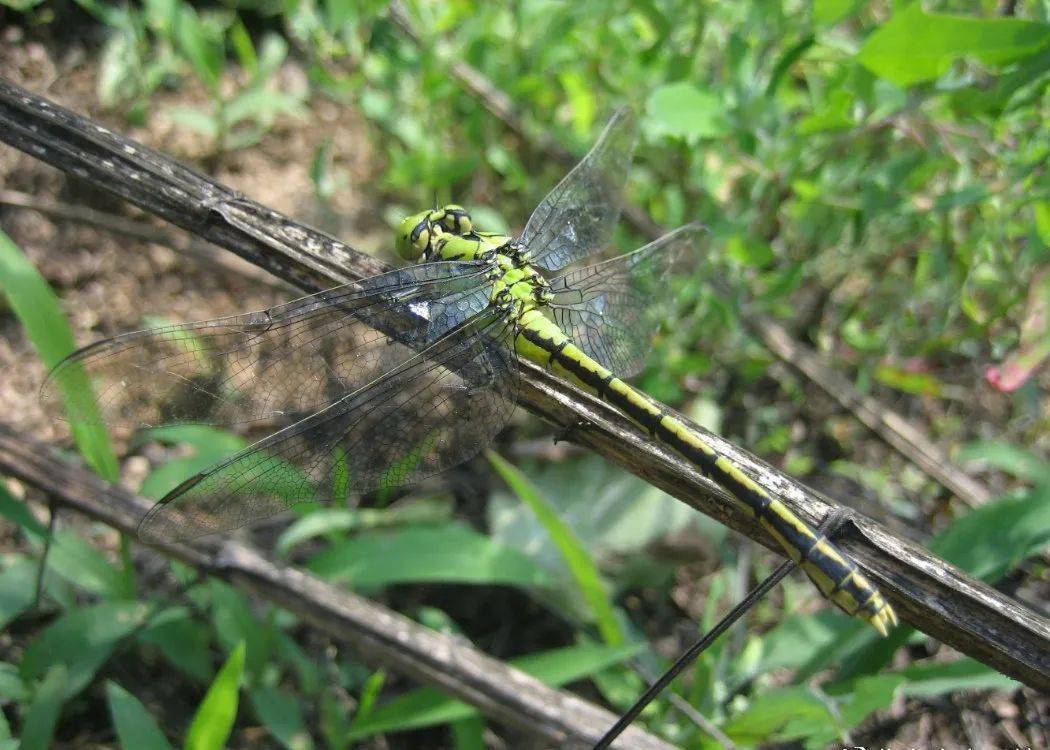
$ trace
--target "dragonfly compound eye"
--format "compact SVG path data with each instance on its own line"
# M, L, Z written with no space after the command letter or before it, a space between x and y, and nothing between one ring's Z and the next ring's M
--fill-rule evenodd
M404 218L399 226L396 238L396 249L402 258L409 261L417 261L429 251L432 242L436 234L440 233L440 228L434 225L431 220L431 212L427 211Z

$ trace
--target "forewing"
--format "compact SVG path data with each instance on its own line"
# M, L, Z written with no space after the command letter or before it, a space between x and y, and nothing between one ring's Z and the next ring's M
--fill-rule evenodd
M651 338L659 323L666 315L673 296L669 291L669 283L673 270L698 251L700 239L706 230L701 224L690 224L677 229L631 253L573 271L550 280L554 297L551 307L555 320L567 335L586 353L621 377L629 377L642 369L650 348Z
M530 262L547 270L556 270L570 265L595 252L602 250L607 245L620 215L623 190L637 138L637 118L630 109L621 109L614 114L597 142L588 153L541 202L531 216L519 240L529 253Z
M517 376L516 361L509 343L510 327L497 310L490 309L438 340L422 352L406 358L403 364L309 417L262 440L215 467L184 482L160 501L143 520L138 531L143 538L190 538L237 527L302 502L342 500L351 489L360 492L411 483L470 458L491 442L513 410Z
M85 371L94 381L102 419L110 424L137 427L173 422L230 425L273 419L285 425L351 393L489 305L484 266L466 263L435 263L409 267L332 289L258 312L213 320L143 330L98 342L74 353L56 367L43 391L44 401L54 401L78 381L78 371ZM82 401L67 414L71 421L88 420L93 412Z

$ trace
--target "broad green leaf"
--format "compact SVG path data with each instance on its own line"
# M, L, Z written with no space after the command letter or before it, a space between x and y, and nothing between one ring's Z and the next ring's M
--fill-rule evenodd
M56 296L43 278L9 237L0 230L0 290L4 293L46 366L51 369L75 349L73 336ZM97 410L90 382L81 368L69 368L58 385L67 410L84 418L70 425L74 440L89 465L102 477L114 482L119 474L119 468L107 434Z
M1050 483L1044 483L1021 497L1001 499L976 508L959 518L931 541L929 548L935 553L972 574L987 581L995 581L1021 561L1050 546Z
M1010 18L994 18L984 19L962 16L925 13L920 1L916 0L894 14L890 20L868 37L857 56L858 60L875 74L901 86L907 86L935 79L946 73L953 62L964 57L971 57L993 67L1015 62L1035 53L1050 44L1050 24Z
M360 508L354 509L318 507L294 522L283 531L276 544L276 552L283 557L297 546L309 540L322 536L339 535L351 530L384 528L422 524L435 524L447 522L453 513L448 501L422 499L408 503L403 503L387 508Z
M801 137L818 133L842 130L846 130L854 126L855 122L852 112L854 104L854 98L851 92L840 89L832 92L817 110L800 121L796 127L796 131Z
M211 658L211 630L206 624L193 617L187 608L175 607L162 612L152 619L150 625L142 630L138 635L138 641L156 646L170 664L201 683L208 683L214 678L214 671Z
M181 51L193 66L196 73L211 91L217 95L224 62L224 50L222 41L213 25L203 22L192 6L187 3L181 3L175 20L174 37Z
M766 268L775 260L775 254L770 244L752 235L734 234L726 243L725 250L727 254L746 266L757 268Z
M904 694L913 697L926 697L946 694L969 690L1001 690L1011 692L1019 688L1020 684L1016 681L987 666L969 658L963 658L951 662L931 664L922 663L913 665L898 672L906 679L902 690Z
M0 482L0 515L23 529L31 537L38 541L44 541L48 536L48 529L33 516L26 504L18 500Z
M245 659L245 647L242 642L233 652L217 675L196 712L185 741L184 750L222 750L231 734L238 708L240 684L243 672Z
M813 5L813 14L815 23L822 25L831 25L841 20L854 11L860 0L814 0Z
M0 6L5 6L16 12L24 13L43 3L46 0L0 0Z
M38 678L54 666L60 664L68 669L63 683L69 697L74 695L87 686L99 668L106 662L117 645L147 620L151 609L148 605L136 602L119 601L101 603L69 611L42 631L27 646L20 666L23 677L28 680Z
M20 738L21 742L18 750L49 750L62 707L70 695L66 682L68 674L64 665L54 664L44 675L24 716Z
M217 140L223 128L219 115L210 110L194 107L177 105L166 108L165 115L176 125L196 132L211 140Z
M911 371L898 366L887 364L880 364L875 368L874 377L880 382L902 392L920 395L941 396L944 391L944 383L932 373Z
M455 750L486 750L489 746L484 738L485 722L481 715L476 715L452 722L451 728Z
M725 114L725 104L715 92L702 90L693 84L684 81L662 86L653 91L648 100L646 109L649 123L657 135L667 135L680 138L692 143L701 138L716 138L726 135L731 131Z
M519 551L504 546L458 522L439 525L411 527L398 530L368 533L336 544L312 558L308 565L310 570L331 580L349 583L355 587L372 588L407 582L436 582L515 585L529 588L551 586L554 582L549 573Z
M354 721L349 735L350 739L359 739L381 733L410 730L461 720L477 714L476 709L468 704L450 697L433 688L423 688L403 695L377 708L361 721ZM552 686L560 686L603 670L637 654L646 647L643 643L617 646L587 644L532 655L509 662L516 668Z
M106 681L107 698L114 728L123 750L171 750L171 746L160 729L147 710L137 698L113 681Z
M356 528L359 524L358 511L342 508L328 508L320 507L289 525L281 534L276 545L276 553L283 558L298 545L315 538L336 535Z
M254 690L248 694L255 714L275 739L288 750L311 750L314 746L313 741L305 725L298 696L277 688L268 687Z
M584 137L592 132L596 115L597 103L593 87L589 85L585 77L579 70L570 67L559 72L558 79L567 94L571 106L573 118L573 128L577 135Z
M8 662L0 662L0 701L25 702L30 696L30 689L20 675L17 666Z
M33 605L36 594L36 583L40 564L28 558L20 558L10 563L0 574L0 631L4 630L8 624L19 616Z
M272 618L272 610L268 607L257 617L244 594L235 588L219 581L212 580L209 587L211 603L210 608L215 631L219 641L229 651L234 651L239 644L243 644L247 653L245 668L251 676L262 674L276 646L276 630Z
M161 497L184 480L245 448L248 443L244 438L223 429L202 425L172 425L148 430L136 436L135 444L139 445L151 439L172 444L186 443L194 449L193 455L169 461L158 467L145 478L139 493L156 498ZM282 470L267 473L273 480L266 482L261 481L252 486L259 492L267 491L290 500L297 500L302 486L306 480L301 471L289 463L281 462ZM276 460L267 454L256 452L246 456L235 463L244 469L266 462L271 465Z
M959 452L958 459L965 462L979 461L1024 480L1035 482L1045 481L1050 475L1050 465L1034 453L1001 440L983 440L967 444Z
M576 534L525 476L496 453L489 450L487 455L489 460L511 488L520 501L529 507L554 541L589 607L603 640L610 645L622 644L625 639L614 611L614 607L596 564Z
M798 726L810 722L834 725L834 717L827 706L807 688L796 687L770 691L756 697L749 707L731 716L722 726L723 731L733 740L742 744L756 744L773 739L797 739L801 734L796 730L789 734L784 731L792 722Z
M248 444L247 440L235 434L218 428L201 425L172 425L143 431L136 436L133 445L139 445L152 440L169 444L186 444L193 448L193 455L168 461L155 468L143 481L139 491L143 495L158 499L184 480L245 448Z
M124 570L108 560L101 552L75 533L69 532L59 532L54 538L52 546L47 558L48 568L73 585L108 599L132 598L134 594L133 581L126 575Z
M241 19L237 18L229 32L229 37L234 51L242 68L251 76L255 76L258 70L258 57L249 33Z

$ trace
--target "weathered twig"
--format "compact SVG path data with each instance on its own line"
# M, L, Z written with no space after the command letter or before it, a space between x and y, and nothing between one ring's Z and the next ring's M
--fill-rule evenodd
M774 354L823 390L842 407L930 477L972 508L985 503L993 497L988 488L970 476L958 466L918 428L877 400L860 392L816 351L794 339L784 327L770 317L741 309L738 313L748 330ZM517 112L510 98L481 72L458 57L446 57L449 73L511 131L548 156L569 167L577 158L561 144L548 135L531 132ZM636 206L626 206L624 212L625 219L652 241L667 231ZM426 42L414 27L406 9L400 0L394 0L389 7L390 17L409 39L422 47Z
M275 564L244 544L207 538L190 543L156 543L156 549L205 573L218 576L311 622L316 627L355 646L366 660L390 667L474 705L489 716L562 747L590 748L615 721L616 716L568 692L556 690L461 641L420 625L406 617L295 568ZM0 423L0 470L45 492L58 503L133 535L142 516L153 502L107 482L86 469L72 465L46 446L34 443ZM617 747L672 750L672 746L644 731L636 730Z
M220 184L108 130L0 79L0 138L49 163L77 175L246 258L305 290L310 291L388 270L385 264L317 231L240 196ZM836 539L882 589L906 621L936 638L1036 688L1050 690L1050 622L908 541L898 538L868 519L856 518ZM558 427L570 430L574 439L708 515L779 552L778 546L748 514L729 501L725 492L646 435L619 412L542 369L523 361L517 403ZM823 497L717 436L708 434L710 441L807 521L817 524L828 514L829 504Z

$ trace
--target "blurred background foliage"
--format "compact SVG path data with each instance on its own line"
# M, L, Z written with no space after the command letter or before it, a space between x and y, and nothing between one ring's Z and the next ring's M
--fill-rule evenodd
M1050 75L1050 2L874 2L830 0L734 3L521 0L388 3L350 0L224 0L215 3L0 0L29 37L61 39L73 27L97 59L96 100L129 127L149 127L159 96L189 92L162 114L200 140L205 168L272 140L278 123L310 123L323 102L365 120L358 147L382 163L380 180L367 183L374 222L383 233L408 211L455 200L487 229L515 231L566 168L549 144L583 154L615 105L632 104L643 113L643 132L627 200L667 227L700 218L713 228L700 287L662 331L640 385L705 424L1031 604L1046 601L1050 506L1047 358L1050 354L1050 219L1046 88ZM776 562L633 477L573 451L552 462L549 435L520 423L489 458L435 489L302 514L272 539L276 554L395 606L430 626L459 635L553 684L568 684L620 711L697 631L710 625ZM302 625L298 618L82 524L52 532L2 483L0 513L7 520L0 577L0 622L7 628L0 654L0 750L87 746L216 748L485 747L525 741L483 721L470 707L377 670ZM817 602L808 584L792 578L641 717L646 727L684 748L879 744L966 736L959 712L979 712L1004 743L1038 745L1047 703L995 672L902 627L885 642ZM995 501L967 509L776 361L747 330L776 319L865 391L903 414L995 490ZM52 365L72 344L59 302L16 245L0 241L0 290L44 361ZM153 496L245 443L243 436L185 426L154 431L128 447L165 446L141 487ZM312 153L313 202L333 216L354 176L330 139ZM463 63L485 76L514 103L517 133L463 86ZM107 477L119 472L105 435L76 435L79 450ZM52 541L40 603L34 603L39 555L47 537ZM625 223L617 242L628 249L644 239ZM710 720L698 723L679 707L684 700Z

